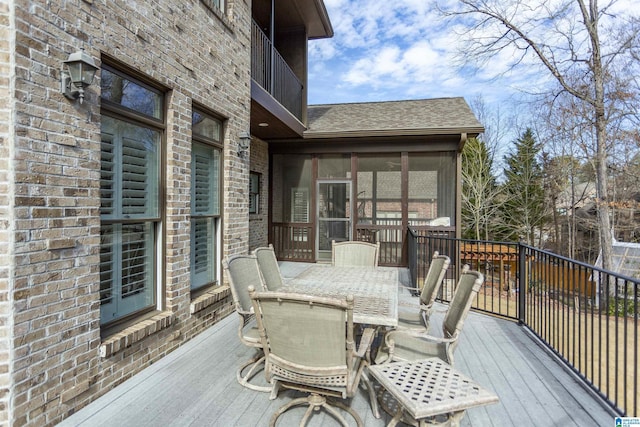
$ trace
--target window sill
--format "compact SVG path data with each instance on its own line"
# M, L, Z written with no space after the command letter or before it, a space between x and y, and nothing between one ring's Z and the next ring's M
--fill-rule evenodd
M121 331L103 340L99 349L100 357L107 358L118 352L123 350L131 346L135 343L141 341L146 337L169 327L174 322L174 314L170 312L160 312L147 319L141 321L132 325Z
M192 300L190 306L190 313L193 314L198 312L228 297L230 293L230 288L227 286L218 286L214 288L205 292Z

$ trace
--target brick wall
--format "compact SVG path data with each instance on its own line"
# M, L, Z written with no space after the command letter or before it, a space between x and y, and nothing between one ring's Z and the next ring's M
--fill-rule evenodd
M191 109L194 102L225 117L223 247L224 255L248 250L248 159L237 157L238 132L249 128L250 1L230 0L226 16L195 0L161 0L142 2L100 0L0 1L0 56L11 59L0 64L0 93L10 109L0 108L0 179L0 226L0 247L0 421L5 425L52 425L146 367L232 310L227 287L212 290L201 305L193 303L189 290L189 218ZM165 263L164 292L160 297L163 310L113 336L101 338L99 322L100 140L99 76L87 92L84 104L69 101L58 91L61 62L80 47L99 61L107 56L167 88L165 167L164 257ZM15 49L6 42L11 39L12 23L15 29ZM6 79L15 72L14 88ZM15 22L10 21L9 7L15 11ZM13 321L6 319L13 311Z
M269 172L268 165L268 144L262 140L254 139L251 144L250 165L251 172L261 173L259 211L256 215L251 213L249 223L250 228L249 233L249 249L252 250L258 247L265 246L269 243L268 238L268 177Z
M11 324L11 307L10 303L12 266L13 226L11 187L10 167L11 151L10 136L13 132L11 113L12 100L10 95L13 91L11 83L11 63L13 59L10 32L10 24L9 1L0 0L0 100L0 164L0 425L7 425L10 414L9 406L11 379L10 370Z

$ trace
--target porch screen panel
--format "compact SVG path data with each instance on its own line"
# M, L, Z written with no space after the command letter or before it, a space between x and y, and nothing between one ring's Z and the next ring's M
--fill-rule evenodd
M455 204L457 187L455 169L455 153L441 152L443 153L434 153L410 154L409 159L409 167L408 206L409 224L413 226L427 225L442 226L455 225Z
M359 224L396 225L401 225L401 164L400 153L390 155L360 156L358 162L357 187L357 211Z
M349 154L342 155L318 155L318 179L334 179L351 178L351 159Z
M313 250L311 214L312 210L312 159L310 155L274 155L272 173L272 232L274 248L278 257L283 259L304 260L313 260Z
M380 264L397 265L401 262L403 238L402 221L402 192L401 159L400 153L365 156L359 156L357 174L356 207L357 216L356 239L380 243Z
M305 155L274 155L273 160L272 189L273 205L272 222L309 222L310 220L311 170L311 156Z

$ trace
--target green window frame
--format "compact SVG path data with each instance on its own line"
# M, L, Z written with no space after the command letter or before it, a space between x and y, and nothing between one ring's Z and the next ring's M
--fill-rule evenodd
M101 71L101 200L100 215L101 219L100 272L100 325L109 325L137 314L155 309L157 305L157 288L158 240L161 224L160 204L162 187L160 169L162 142L164 134L164 94L159 90L105 65Z
M220 225L221 219L221 191L220 187L221 177L221 170L223 122L219 119L194 108L192 115L191 195L190 263L191 281L190 287L193 292L209 285L219 284L219 275L221 235Z

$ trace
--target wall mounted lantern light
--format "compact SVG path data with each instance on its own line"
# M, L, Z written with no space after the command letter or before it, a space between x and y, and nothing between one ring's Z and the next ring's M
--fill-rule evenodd
M239 140L238 150L237 152L238 156L243 157L246 155L249 149L251 141L251 136L249 132L244 131L239 133Z
M67 60L63 62L64 66L61 72L61 91L67 98L75 100L77 98L82 105L84 97L84 92L85 88L92 84L95 74L98 69L93 58L87 54L82 50L71 54Z

